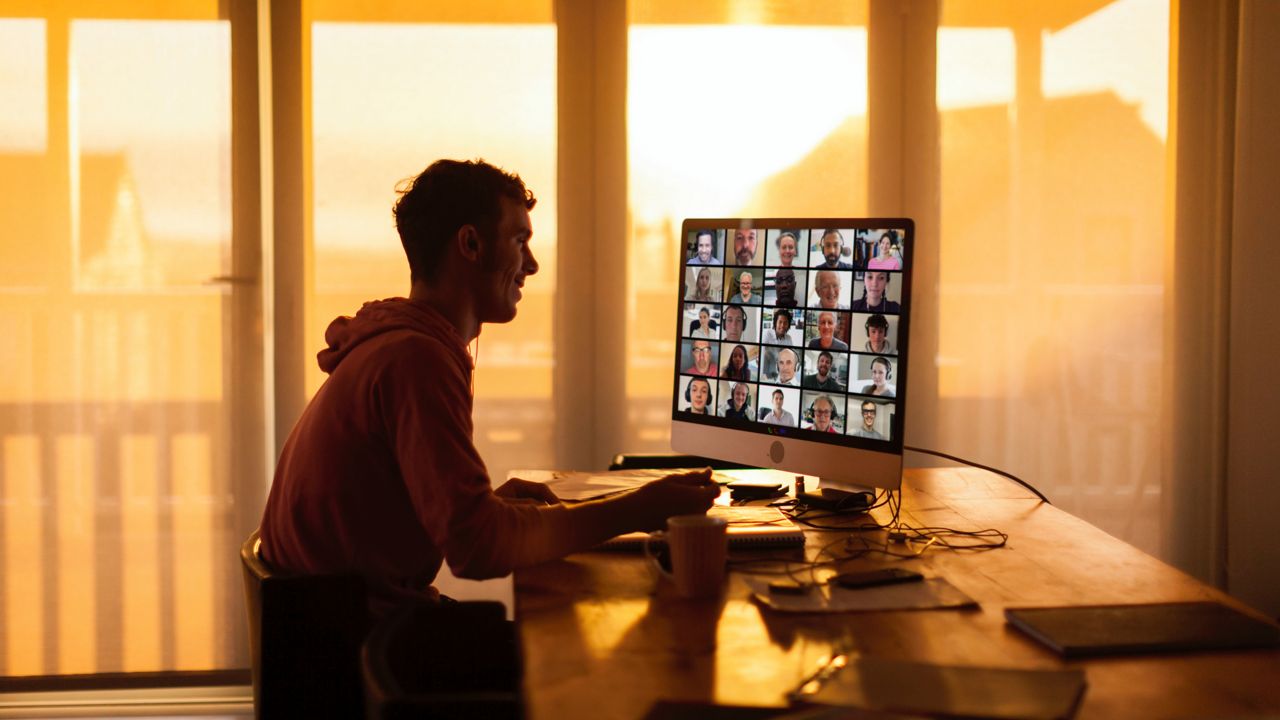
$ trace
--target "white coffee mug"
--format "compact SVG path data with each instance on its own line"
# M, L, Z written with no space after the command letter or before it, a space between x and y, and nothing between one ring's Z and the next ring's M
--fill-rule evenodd
M644 552L658 572L673 582L681 595L689 598L714 596L720 593L726 572L727 550L727 521L723 517L704 515L680 515L667 519L667 530L650 533L645 542ZM651 542L666 539L673 571L668 572L663 569L651 551Z

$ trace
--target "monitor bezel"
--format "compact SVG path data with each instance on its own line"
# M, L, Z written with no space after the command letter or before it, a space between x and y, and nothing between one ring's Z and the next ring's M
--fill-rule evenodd
M679 240L679 279L675 310L678 338L682 336L687 260L685 249L689 233L701 229L768 229L789 228L892 229L904 232L901 300L902 312L898 315L897 366L895 373L895 409L889 441L867 439L845 434L833 436L809 430L715 417L701 417L679 410L681 342L677 340L672 365L675 369L671 399L671 445L678 452L819 476L827 484L894 489L900 487L907 399L909 390L910 324L913 303L912 284L915 248L914 222L910 218L781 217L777 218L691 218L683 220Z

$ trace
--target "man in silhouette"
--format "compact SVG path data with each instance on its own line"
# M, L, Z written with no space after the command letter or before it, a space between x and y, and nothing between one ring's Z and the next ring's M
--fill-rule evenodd
M546 485L516 479L495 490L472 440L472 359L466 348L486 323L505 323L514 319L525 281L539 270L530 245L532 230L529 213L536 201L519 178L486 163L441 160L431 165L402 192L393 212L410 268L410 296L366 303L354 317L339 317L329 326L318 364L329 375L299 419L282 452L261 525L263 559L282 572L304 574L353 571L365 576L375 617L401 602L438 597L431 584L444 561L461 578L488 578L588 548L620 533L661 528L667 516L706 511L718 493L707 470L668 476L627 493L598 501L563 506Z

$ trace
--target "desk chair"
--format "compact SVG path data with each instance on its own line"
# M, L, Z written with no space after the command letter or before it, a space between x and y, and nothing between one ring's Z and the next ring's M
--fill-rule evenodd
M373 628L362 649L362 664L368 720L440 720L458 718L485 720L520 720L525 716L521 688L523 661L515 625L505 619L505 607L496 601L421 603L401 607Z
M358 718L364 710L359 665L360 646L370 627L364 579L355 574L301 576L276 573L262 560L260 535L256 529L242 545L241 558L249 623L255 715L258 719L287 718Z

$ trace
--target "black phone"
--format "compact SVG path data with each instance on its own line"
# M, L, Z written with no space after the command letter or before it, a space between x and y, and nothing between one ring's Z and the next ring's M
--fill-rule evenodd
M838 574L830 579L829 583L842 587L852 589L919 581L923 580L923 575L917 572L900 568L888 568L879 570Z
M780 497L786 494L783 484L777 483L754 481L733 481L726 486L730 489L732 499L738 500L769 499Z

